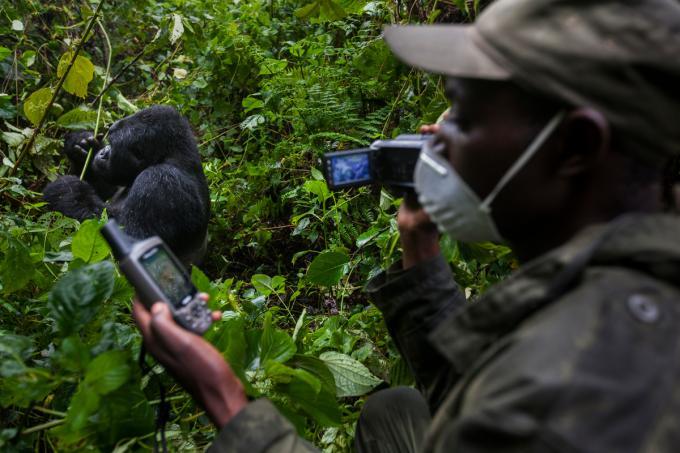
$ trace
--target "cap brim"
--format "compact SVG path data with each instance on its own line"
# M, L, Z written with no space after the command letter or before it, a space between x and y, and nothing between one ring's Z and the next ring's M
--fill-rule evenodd
M397 57L408 64L426 71L449 76L498 80L505 80L510 78L511 74L487 56L478 43L480 39L475 28L469 25L414 25L410 26L391 26L385 29L384 36L388 45Z

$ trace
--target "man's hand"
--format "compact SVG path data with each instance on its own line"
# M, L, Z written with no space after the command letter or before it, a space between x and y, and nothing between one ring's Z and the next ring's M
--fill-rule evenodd
M436 226L422 208L417 204L415 200L407 196L402 203L397 214L397 220L403 252L402 260L403 268L407 269L436 256L440 253L439 240L439 233Z
M209 343L201 337L184 329L175 323L168 307L163 303L155 303L149 312L142 303L135 299L133 306L133 316L142 334L146 348L177 380L196 400L204 409L216 427L220 429L248 403L242 384L218 351ZM220 312L214 312L212 318L216 321L220 319Z

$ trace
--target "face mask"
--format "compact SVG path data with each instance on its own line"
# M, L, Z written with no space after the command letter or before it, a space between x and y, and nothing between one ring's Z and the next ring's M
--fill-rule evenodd
M441 143L434 145L429 141L422 149L415 170L414 177L415 187L420 204L442 233L447 233L454 239L466 242L479 242L484 241L503 242L492 217L490 205L500 192L525 165L542 146L565 116L565 112L559 112L549 122L505 174L486 198L482 201L458 174L444 156L445 146Z

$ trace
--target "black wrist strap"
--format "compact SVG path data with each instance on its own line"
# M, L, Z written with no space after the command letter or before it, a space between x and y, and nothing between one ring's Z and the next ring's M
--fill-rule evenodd
M153 371L153 368L146 363L146 349L144 344L142 343L139 354L138 360L139 366L142 371L143 375L148 375L155 380L158 388L160 401L156 413L156 424L153 441L153 451L157 453L159 452L158 445L158 435L160 431L161 447L161 453L167 453L167 445L165 433L165 426L169 417L169 405L166 400L165 388L161 381L160 377Z

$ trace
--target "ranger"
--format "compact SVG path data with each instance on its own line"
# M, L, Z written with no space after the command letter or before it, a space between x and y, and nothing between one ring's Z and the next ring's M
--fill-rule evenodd
M396 388L376 393L366 401L357 429L358 452L677 452L680 439L680 218L663 212L673 200L662 200L664 167L680 150L680 4L677 0L497 0L470 26L413 26L388 28L385 38L397 56L413 66L447 76L447 93L453 109L432 143L423 150L414 176L422 210L402 206L398 215L404 259L369 283L368 291L384 315L388 328L415 376L419 390ZM133 310L148 347L203 405L220 431L211 450L223 452L293 452L314 451L267 400L247 401L239 381L210 344L176 326L161 303L148 312L138 303ZM461 240L502 240L511 245L522 265L518 271L473 302L466 302L438 248L439 231Z

